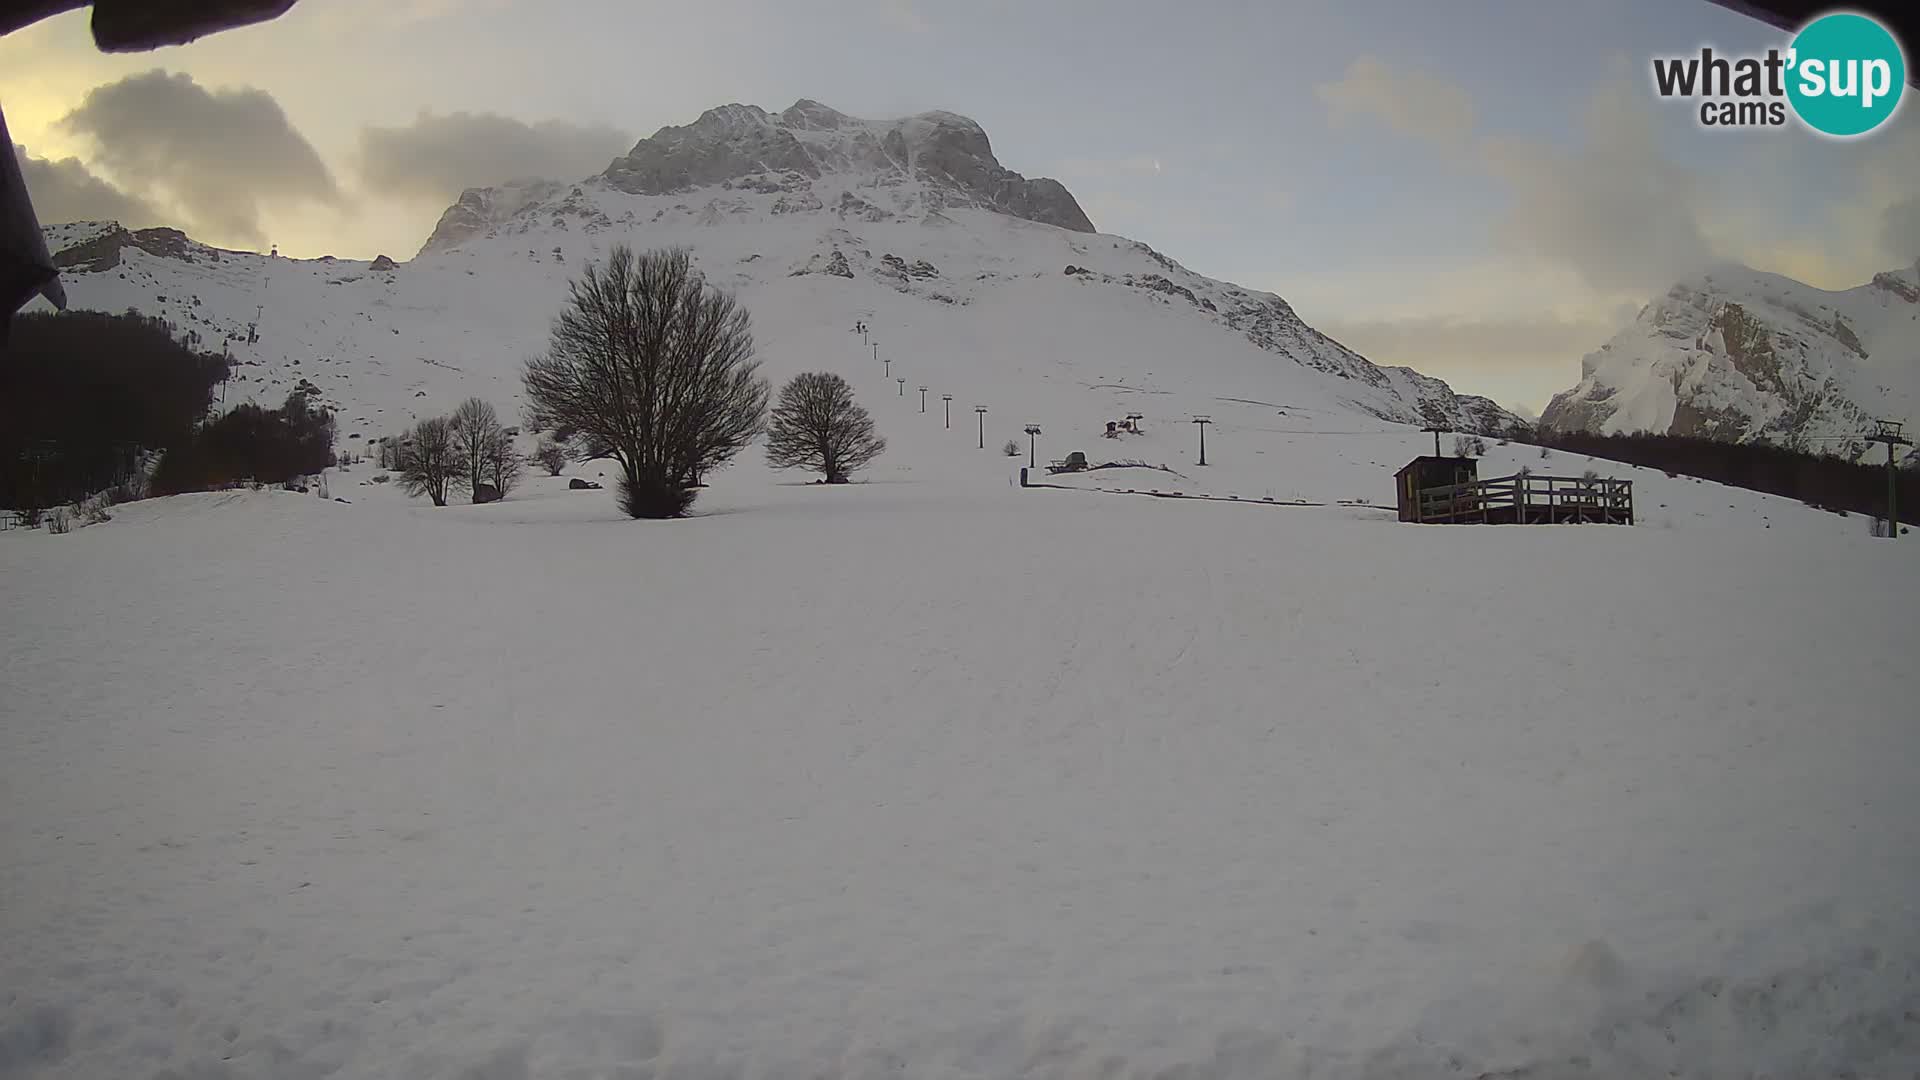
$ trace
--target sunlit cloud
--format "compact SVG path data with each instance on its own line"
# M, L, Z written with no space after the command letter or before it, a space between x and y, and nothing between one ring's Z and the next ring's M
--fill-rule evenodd
M199 233L213 241L258 244L265 239L260 216L268 206L302 204L340 208L344 201L329 169L268 92L249 87L208 90L188 75L155 70L92 89L59 126L90 144L88 162L143 198L171 205Z

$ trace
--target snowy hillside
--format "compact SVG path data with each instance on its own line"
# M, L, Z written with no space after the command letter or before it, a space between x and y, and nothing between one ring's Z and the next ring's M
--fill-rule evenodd
M1771 532L1733 517L1692 528L1410 527L1367 508L1241 506L1011 487L932 418L887 409L880 420L914 470L828 490L742 466L683 522L624 521L608 496L542 478L500 505L431 510L352 470L331 479L348 504L278 492L180 496L114 508L114 520L66 535L0 533L0 649L8 658L0 727L0 1075L35 1080L141 1077L529 1080L533 1078L1413 1080L1428 1077L1909 1077L1919 1065L1920 766L1909 716L1920 682L1901 633L1920 598L1911 552L1805 510Z
M513 410L520 362L541 347L568 280L618 242L643 247L686 245L713 281L737 292L753 314L770 376L824 367L855 376L846 332L858 318L872 326L891 371L1017 425L1028 420L1078 427L1141 410L1160 418L1236 411L1235 401L1282 402L1339 427L1357 419L1491 431L1512 422L1505 410L1405 368L1380 368L1306 325L1281 298L1201 277L1137 242L1096 233L1063 187L1001 168L976 124L945 112L874 126L804 101L777 117L743 105L712 110L691 126L664 129L600 175L572 184L534 180L463 194L414 260L290 260L210 249L164 229L130 233L96 222L47 229L74 305L163 315L213 349L227 342L239 366L228 398L276 402L304 380L339 413L343 440L380 436L477 392Z
M1784 277L1730 266L1677 286L1642 311L1636 322L1584 359L1581 383L1553 399L1542 419L1556 429L1696 435L1735 441L1760 439L1851 456L1866 448L1861 436L1876 418L1920 422L1920 263L1905 270L1880 274L1866 285L1839 292L1822 291Z

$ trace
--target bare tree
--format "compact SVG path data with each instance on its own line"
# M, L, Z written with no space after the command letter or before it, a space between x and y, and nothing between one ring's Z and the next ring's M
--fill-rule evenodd
M481 458L481 474L484 481L492 484L502 498L517 487L524 474L524 461L516 451L512 436L501 429L484 449Z
M547 353L528 361L522 376L532 415L551 425L560 439L577 439L585 459L612 458L621 468L620 503L632 517L680 517L691 504L699 478L730 461L763 429L769 388L759 374L748 313L730 296L706 285L685 249L659 250L636 256L625 245L615 247L603 265L592 265L570 285L570 298L553 325Z
M396 470L402 488L413 496L428 495L436 506L446 506L449 491L469 482L467 462L463 457L450 420L442 417L419 420L409 437L395 449Z
M477 397L469 397L451 414L450 421L460 456L466 465L468 489L479 502L482 486L487 482L485 472L494 443L503 437L503 430L495 410L489 403Z
M533 461L546 468L551 476L560 476L571 459L571 453L565 444L551 437L542 437L533 455Z
M769 463L777 468L803 468L822 474L828 483L846 483L851 472L865 466L886 449L885 440L875 435L873 423L867 411L855 402L846 379L831 373L802 373L783 386L769 423L767 445Z

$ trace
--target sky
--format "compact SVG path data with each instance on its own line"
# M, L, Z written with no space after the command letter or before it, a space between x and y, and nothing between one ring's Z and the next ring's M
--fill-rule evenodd
M0 99L43 222L98 217L179 227L205 242L298 256L411 257L459 190L532 174L575 180L599 171L641 137L731 101L780 110L802 96L874 120L943 107L982 123L1003 166L1064 181L1102 231L1142 240L1197 272L1285 296L1307 321L1378 362L1405 364L1533 412L1579 379L1579 360L1682 276L1727 259L1837 290L1920 259L1920 110L1907 102L1889 126L1861 140L1828 140L1794 127L1738 132L1701 130L1690 107L1652 94L1651 56L1763 50L1785 34L1701 0L1388 3L1383 0L1192 0L652 0L301 0L281 19L146 53L100 54L81 10L0 37Z

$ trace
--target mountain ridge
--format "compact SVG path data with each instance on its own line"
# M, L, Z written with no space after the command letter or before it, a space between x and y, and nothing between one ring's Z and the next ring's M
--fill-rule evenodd
M1802 449L1859 456L1876 419L1920 420L1920 261L1911 267L1879 273L1849 290L1823 290L1781 275L1727 263L1680 282L1642 309L1635 321L1583 358L1580 382L1553 397L1541 419L1551 429L1689 435L1736 441L1767 441Z
M48 227L49 246L67 261L76 306L157 314L236 358L235 392L265 402L303 386L343 415L343 436L474 393L498 399L518 396L518 363L541 347L569 280L615 245L688 248L709 280L742 296L777 355L769 373L845 359L833 334L862 319L947 378L1032 388L1063 410L1113 416L1142 394L1196 412L1237 407L1216 402L1275 403L1265 414L1346 416L1489 433L1509 430L1519 419L1486 397L1458 394L1443 381L1405 367L1380 367L1304 322L1283 298L1204 277L1140 242L1044 220L1079 208L1063 186L1053 211L1041 206L1051 188L1000 167L979 124L939 110L876 126L805 98L776 116L754 106L721 106L687 126L662 128L599 174L573 182L533 177L462 193L412 260L298 260L208 248L173 230L128 231L108 222Z

